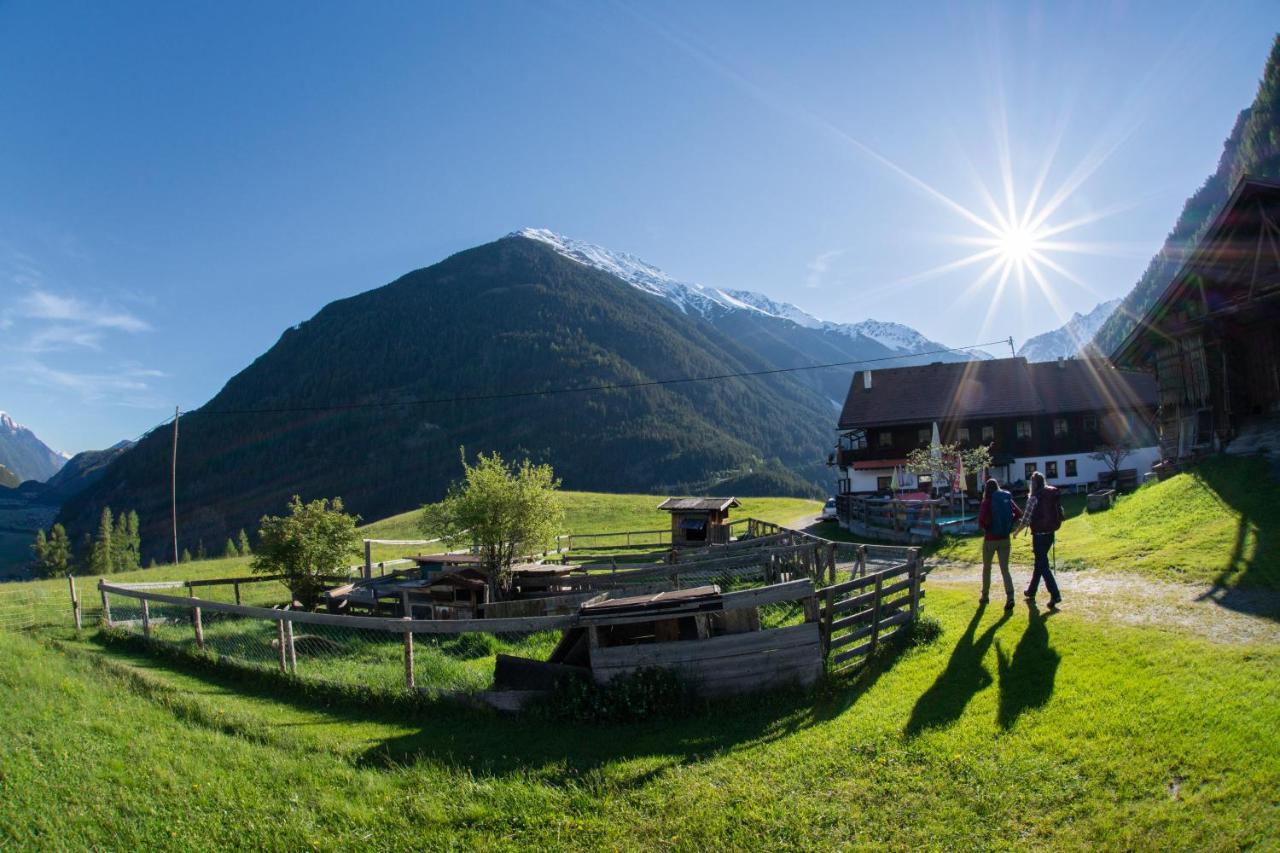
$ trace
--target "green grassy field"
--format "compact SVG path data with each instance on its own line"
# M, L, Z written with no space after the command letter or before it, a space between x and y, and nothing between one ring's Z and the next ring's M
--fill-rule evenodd
M1064 503L1069 515L1057 537L1059 570L1097 569L1140 573L1170 580L1207 583L1228 587L1260 587L1280 590L1280 487L1268 474L1265 463L1256 459L1223 457L1207 461L1194 470L1160 483L1151 483L1122 498L1111 511L1084 513L1082 498L1070 499ZM948 539L933 551L937 557L975 562L980 560L980 537ZM1018 562L1032 563L1030 537L1025 535L1014 540L1013 559Z
M409 715L297 694L285 686L247 685L233 673L206 673L60 632L0 635L0 679L13 712L0 716L1 838L14 847L206 848L230 845L274 848L405 847L672 847L676 848L1061 846L1077 848L1224 849L1280 841L1279 650L1271 646L1215 644L1162 631L1104 625L1072 614L974 612L971 593L938 588L930 593L927 609L943 626L942 638L889 662L857 683L831 684L816 697L782 694L636 725L567 725L438 704Z

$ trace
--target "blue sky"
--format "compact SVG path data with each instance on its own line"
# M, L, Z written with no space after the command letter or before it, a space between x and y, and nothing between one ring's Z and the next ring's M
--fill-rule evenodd
M1274 3L805 4L687 3L74 4L0 2L0 405L57 448L73 452L135 436L173 411L199 406L291 326L325 305L529 224L635 253L684 280L762 291L832 320L896 319L952 346L1011 335L1019 342L1132 287L1188 196L1212 170L1237 112L1251 101L1280 16ZM990 214L981 187L1003 208L1006 173L1020 211L1043 170L1040 209L1065 186L1046 223L1068 226L1074 250L1048 253L1067 274L1044 268L1048 290L1011 281L998 300L985 262L927 275L971 254Z

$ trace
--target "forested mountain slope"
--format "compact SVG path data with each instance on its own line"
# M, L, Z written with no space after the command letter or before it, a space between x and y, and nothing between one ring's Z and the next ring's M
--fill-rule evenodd
M1226 142L1216 170L1188 200L1162 248L1152 260L1144 274L1120 306L1098 332L1094 342L1104 355L1113 352L1145 312L1166 289L1189 252L1203 235L1239 180L1245 175L1261 178L1280 178L1280 36L1276 37L1253 104L1241 112Z
M793 374L521 397L498 395L771 369L778 365L735 341L712 325L607 274L564 257L539 241L512 236L462 253L380 288L332 303L306 322L287 330L272 348L234 378L205 406L181 419L178 464L179 533L185 545L218 543L241 527L253 528L263 512L280 512L289 496L342 495L350 509L368 518L383 517L437 498L460 472L459 446L551 461L569 488L607 491L729 491L748 481L753 492L817 493L835 419L830 402ZM170 432L161 428L115 459L98 481L66 503L60 516L74 535L90 530L103 505L138 509L147 555L165 553L168 508Z

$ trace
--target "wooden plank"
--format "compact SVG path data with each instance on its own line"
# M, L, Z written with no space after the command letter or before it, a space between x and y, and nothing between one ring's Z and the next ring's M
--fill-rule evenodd
M288 661L290 670L296 673L297 669L297 664L296 647L294 641L293 622L286 618L282 623L284 627Z
M856 657L867 654L873 645L869 642L862 645L838 654L833 657L833 663L839 664ZM881 621L881 628L909 623L910 612L905 612ZM883 644L896 636L898 632L905 629L901 627L885 636L879 641Z
M705 697L738 695L795 684L807 686L817 681L823 670L822 660L816 643L810 645L733 658L677 664L671 667L699 694ZM636 671L636 667L619 667L592 673L598 681L605 682Z
M761 606L799 599L814 595L815 591L812 581L808 578L759 588L738 591L722 594L723 609L730 610Z
M411 690L415 689L414 659L413 631L406 631L403 633L405 680L407 689Z
M144 638L150 639L151 635L151 629L149 609L149 602L143 598L142 603L142 625Z
M205 651L205 641L202 622L201 608L197 607L192 608L192 621L197 647L200 651Z
M136 599L190 607L196 602L203 610L280 621L286 619L305 624L332 625L400 633L407 629L417 633L438 633L449 634L479 631L494 633L528 633L565 628L577 623L577 615L496 619L434 620L410 620L406 623L397 618L351 616L301 611L284 611L261 607L234 605L225 603L128 589L104 583L104 591Z
M67 574L72 605L74 625L76 630L80 631L82 627L81 620L81 610L77 592L75 580L73 575Z
M285 641L285 620L281 619L277 624L277 635L278 662L281 672L288 672L287 655Z
M837 595L876 584L877 579L887 579L909 571L909 565L904 563L884 570L871 573L864 576L835 584L818 590L819 594L829 589Z
M834 613L840 613L856 608L861 608L874 602L875 594L873 590L855 597L836 602L833 607ZM910 578L883 587L881 595L887 595L910 588L913 582Z
M876 646L878 639L882 599L882 576L877 576L875 587L875 600L873 604L874 613L871 625L872 629L869 642L873 651Z
M868 624L863 627L846 634L835 637L831 640L829 648L832 650L843 647L867 636L872 632L872 625Z
M682 641L625 646L605 647L592 650L592 668L610 667L668 666L678 663L754 654L779 649L819 643L819 630L817 624L807 623L799 625L742 634L724 635L706 640Z
M101 597L102 605L102 622L108 628L112 627L112 622L109 598L107 589L104 580L100 578L98 585Z

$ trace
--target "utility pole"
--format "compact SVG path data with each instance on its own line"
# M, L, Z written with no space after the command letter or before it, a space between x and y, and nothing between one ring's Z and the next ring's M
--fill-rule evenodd
M1010 336L1007 342L1010 348L1011 356L1012 357L1016 356L1014 345L1014 341L1012 336Z
M179 559L176 508L176 456L177 452L180 408L176 406L173 427L173 435L171 465L171 509L173 552L173 564L178 565Z

